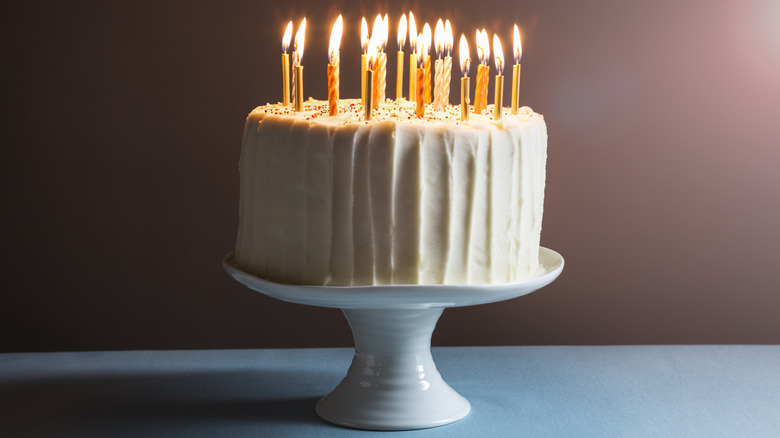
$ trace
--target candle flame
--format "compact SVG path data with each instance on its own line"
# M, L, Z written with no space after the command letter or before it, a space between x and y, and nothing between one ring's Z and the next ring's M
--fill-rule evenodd
M329 44L328 58L331 65L334 65L339 55L339 49L342 36L343 26L343 22L342 15L339 15L336 21L333 26Z
M397 38L399 51L403 51L406 39L407 29L407 24L406 15L402 15L399 24L398 30L398 34Z
M370 48L374 48L378 47L378 51L381 51L381 40L383 33L383 20L381 15L377 14L372 27L371 32L370 46L373 46Z
M459 48L459 54L461 67L461 71L463 76L467 76L469 72L470 68L470 57L468 44L465 35L462 34L460 39Z
M422 33L418 35L418 41L416 53L417 64L417 68L422 68L424 65L425 58L423 54L427 52L427 48L425 47L424 36Z
M417 52L417 46L416 42L418 37L416 25L413 13L410 10L409 15L409 24L410 46L413 53Z
M451 56L453 44L453 37L451 25L448 19L445 21L444 30L445 48L446 56Z
M292 35L293 24L292 19L288 24L285 31L282 42L283 52L284 53L286 54L289 48Z
M479 33L479 38L481 42L481 47L482 51L479 55L480 61L483 65L487 65L489 63L490 51L490 44L488 35L484 27Z
M493 43L494 56L497 74L501 75L503 73L504 61L503 52L500 40L496 34L494 34Z
M299 65L301 63L304 51L304 46L306 23L306 19L304 18L296 34L295 39L295 47L296 57Z
M441 58L444 50L444 25L441 19L439 19L436 25L434 35L434 42L437 58Z
M363 54L367 54L368 44L369 46L368 28L367 23L365 17L362 18L361 29L361 42L362 52Z
M515 64L519 64L522 54L522 49L519 28L515 23L514 28L514 56Z
M385 14L382 21L382 30L381 51L384 52L386 48L387 42L389 38L389 25L388 16L389 15Z
M381 44L380 36L377 32L373 32L370 38L368 45L367 53L368 70L373 70L375 61L376 61ZM381 18L378 22L381 23Z
M429 53L432 41L431 28L426 22L423 28L422 39L424 47L424 53L425 57L429 56Z

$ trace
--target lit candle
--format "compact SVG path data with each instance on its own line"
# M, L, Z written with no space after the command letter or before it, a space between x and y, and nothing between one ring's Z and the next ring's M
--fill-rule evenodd
M328 55L329 62L327 70L328 84L328 92L329 114L331 116L338 115L339 85L340 45L343 27L342 15L339 15L333 27L330 39Z
M367 67L366 74L367 76L365 93L366 101L364 109L365 111L365 120L371 120L372 116L372 111L375 106L374 100L376 95L375 72L375 67L377 55L376 34L371 37L368 47L367 54Z
M459 54L462 74L461 85L461 120L469 120L469 105L470 79L468 75L470 67L470 58L468 46L465 36L462 33L459 45Z
M489 57L489 41L485 29L476 31L476 40L477 52L479 60L475 93L474 112L480 115L487 105L487 93L489 82L489 68L487 64Z
M515 23L514 28L514 59L515 63L513 66L512 87L511 102L511 113L516 115L518 111L520 76L521 69L520 60L522 54L522 50L518 26Z
M290 106L290 64L289 56L287 53L291 41L293 24L291 20L288 24L282 40L283 53L281 58L282 62L283 84L283 106Z
M377 15L369 42L369 60L373 55L373 60L369 61L369 66L368 71L374 71L372 85L369 89L371 92L371 110L376 109L381 97L381 90L380 92L381 82L380 74L381 66L381 41L382 33L381 29L382 25L382 19L380 15Z
M417 72L417 39L418 37L417 30L413 13L410 10L409 15L409 25L410 47L411 51L410 58L409 92L409 100L412 102L416 100L417 88L416 84Z
M362 49L361 62L361 102L365 107L366 103L366 82L367 60L367 52L369 43L367 22L363 16L361 26L361 45Z
M379 92L375 105L386 100L386 88L387 66L387 57L385 52L388 38L388 18L387 14L382 19L380 16L380 26L378 35L378 39L380 46L377 54L378 68L378 77L374 78L379 82L378 88ZM376 22L375 24L375 31L376 29Z
M442 110L443 76L443 62L442 57L444 49L444 43L443 39L444 27L442 20L439 19L436 26L434 36L434 42L437 58L434 64L435 75L434 78L434 101L433 99L434 110Z
M304 48L304 44L306 23L306 19L304 18L301 25L296 33L295 42L293 62L294 75L293 78L293 98L296 112L303 112L303 66L301 65Z
M420 118L424 116L425 104L425 98L424 94L426 88L424 83L425 79L425 70L424 66L425 54L428 50L422 34L418 36L417 52L416 85L416 115Z
M449 105L449 99L451 82L452 60L451 56L453 44L453 38L451 26L449 20L445 20L444 35L445 55L443 69L442 103L445 107Z
M503 74L504 60L502 47L498 36L494 33L493 46L496 70L496 78L494 98L494 120L501 120L503 113Z
M428 23L425 23L423 30L423 42L425 49L423 53L424 59L424 94L425 103L431 103L432 98L431 81L431 66L430 51L432 35L431 34L431 29Z
M398 44L397 61L397 69L396 92L396 99L400 99L403 98L403 90L402 92L403 84L404 60L404 51L403 51L406 38L407 26L406 16L402 15L399 23L397 40Z

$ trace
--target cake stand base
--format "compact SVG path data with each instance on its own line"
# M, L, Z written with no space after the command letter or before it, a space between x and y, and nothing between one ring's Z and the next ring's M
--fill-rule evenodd
M347 427L376 430L403 430L429 428L454 422L466 416L470 410L469 402L445 383L436 368L430 352L432 331L445 308L491 303L515 298L535 291L554 281L563 269L564 261L560 254L547 248L540 248L539 257L541 268L537 276L519 282L491 285L379 285L334 287L293 285L276 283L254 276L237 265L231 253L222 261L226 272L237 281L268 296L293 303L342 309L351 327L355 344L355 355L346 376L336 389L317 403L315 412L324 420Z
M376 430L403 430L427 428L448 424L466 416L470 410L470 403L446 384L437 370L430 352L431 337L436 324L444 309L440 308L414 310L404 309L343 309L353 333L356 351L347 375L334 391L320 400L316 406L316 413L326 421L347 427Z

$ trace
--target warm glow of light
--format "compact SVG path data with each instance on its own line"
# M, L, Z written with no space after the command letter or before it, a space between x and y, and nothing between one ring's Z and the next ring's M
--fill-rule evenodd
M444 50L444 25L441 19L439 19L436 25L434 35L434 42L437 58L441 58Z
M497 74L501 75L503 73L504 63L504 59L503 52L500 40L496 34L494 34L493 42L493 46L494 56Z
M399 23L397 40L398 44L398 50L403 51L406 39L407 29L407 23L406 16L402 15Z
M335 62L338 57L340 44L342 36L343 24L342 15L339 15L336 21L333 26L329 44L329 48L328 55L330 64L335 64Z
M295 39L295 48L297 59L299 64L301 63L304 51L304 46L306 23L306 19L304 18L296 34Z
M286 30L284 34L282 42L283 52L284 53L286 54L289 48L292 35L293 23L294 22L290 21L287 26Z
M371 32L371 40L370 44L371 48L375 48L379 51L381 51L382 38L383 32L383 21L382 17L379 13L375 18Z
M453 44L453 35L451 25L449 20L446 20L445 23L444 28L445 46L445 50L446 56L451 56Z
M386 48L387 42L389 38L389 23L388 16L389 15L385 14L382 21L382 33L381 38L382 36L381 45L381 51L384 52Z
M481 64L488 64L489 60L490 49L489 42L486 31L484 30L476 30L476 42L478 59Z
M470 68L470 57L468 44L465 35L462 34L460 39L459 48L459 55L460 59L461 71L463 76L467 76L469 72Z
M519 64L522 54L522 49L519 28L515 23L514 28L514 52L513 50L514 56L515 64Z
M365 54L367 53L368 45L369 45L368 28L367 23L365 17L362 18L361 29L361 41L362 53Z
M424 54L426 57L429 56L429 53L431 45L432 35L431 28L428 23L424 24L422 36L423 35L422 41L425 47Z
M413 13L410 10L409 15L409 24L410 46L413 53L417 52L417 46L416 44L418 35L415 21Z
M367 55L368 59L368 70L374 70L374 64L377 58L378 53L381 45L381 38L379 33L373 32L370 38L368 45ZM378 22L381 28L381 16Z
M425 59L425 55L428 51L428 47L426 47L424 35L419 33L418 37L418 41L416 53L417 57L417 68L422 68L424 64Z

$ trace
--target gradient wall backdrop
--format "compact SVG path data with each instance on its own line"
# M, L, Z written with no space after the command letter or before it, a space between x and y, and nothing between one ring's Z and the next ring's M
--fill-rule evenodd
M282 303L245 289L223 273L220 260L234 246L238 205L237 164L244 117L255 106L280 99L279 42L287 20L308 17L305 69L306 96L325 97L326 40L337 13L344 13L346 29L342 45L342 96L358 96L360 16L390 13L392 41L400 14L413 8L419 23L450 17L456 34L465 33L473 46L474 29L484 27L510 47L511 25L517 21L524 35L521 101L545 115L549 131L548 185L542 244L563 253L568 265L559 280L542 291L509 302L445 311L433 338L436 345L672 343L780 343L780 175L780 4L775 0L546 1L410 2L299 1L17 2L4 8L2 32L2 260L0 351L351 346L349 327L338 311Z

